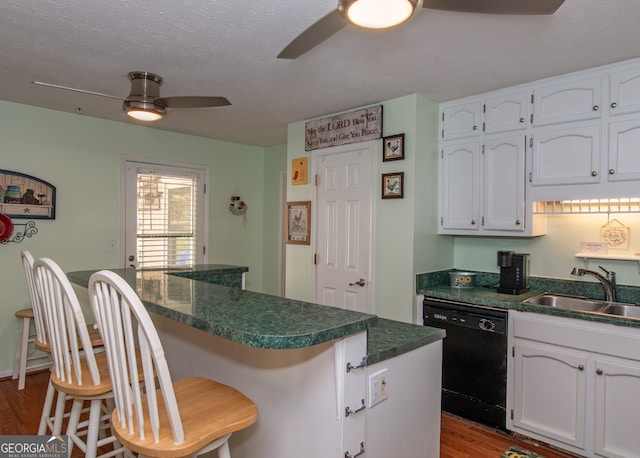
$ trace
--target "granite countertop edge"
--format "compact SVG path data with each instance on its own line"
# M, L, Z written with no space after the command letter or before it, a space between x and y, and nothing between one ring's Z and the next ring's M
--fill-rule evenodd
M444 337L444 330L379 318L374 315L340 309L221 285L200 281L200 274L204 272L241 274L249 269L222 265L205 265L192 269L160 270L109 269L119 274L136 290L149 312L240 344L256 348L282 350L307 347L338 339L367 330L368 364L373 364L399 355L433 342ZM152 285L168 276L174 278L171 283L190 282L182 285L185 290L193 292L192 305L184 310L173 308L164 302L164 296L159 299L143 287ZM269 333L269 320L279 313L286 313L290 311L293 316L299 315L301 319L300 328L287 333ZM227 311L250 314L260 310L266 311L264 330L250 322L238 321L237 317L213 319L207 317L206 312L218 317L225 313L225 306ZM96 270L68 272L69 281L87 288L90 275ZM190 311L196 308L204 309L200 316ZM189 278L189 272L197 272L193 279ZM217 309L207 309L212 304ZM177 271L181 275L173 275Z

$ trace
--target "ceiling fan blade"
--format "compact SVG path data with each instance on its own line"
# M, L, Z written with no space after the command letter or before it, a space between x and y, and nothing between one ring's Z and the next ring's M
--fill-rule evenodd
M55 84L37 81L32 81L32 83L38 85L48 87L65 90L75 92L98 96L120 100L126 100L121 97L114 96L106 94L91 91L80 89L63 86Z
M435 9L459 12L495 14L534 15L548 15L552 14L563 4L564 0L463 0L423 0L423 8Z
M278 54L277 58L286 59L294 59L304 54L326 40L334 35L348 25L348 21L336 10L334 10L309 27L297 37Z
M226 106L231 105L230 101L224 97L191 96L178 96L174 97L164 97L156 98L155 101L161 103L167 108L200 108Z

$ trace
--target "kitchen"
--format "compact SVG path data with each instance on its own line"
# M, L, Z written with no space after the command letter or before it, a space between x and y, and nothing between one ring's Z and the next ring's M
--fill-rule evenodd
M31 251L58 259L67 271L119 264L118 253L109 251L107 241L119 239L118 187L119 155L132 152L161 159L171 159L176 150L184 151L183 160L215 165L216 171L212 178L213 193L226 198L236 187L242 189L250 204L249 225L243 226L218 202L213 202L210 210L219 234L213 240L210 257L218 262L251 266L248 289L277 293L274 265L277 261L277 216L279 175L304 149L304 122L290 123L287 144L265 148L164 132L2 101L3 168L22 171L46 178L60 190L59 213L57 220L38 223L39 233L28 241ZM569 279L571 269L583 261L575 258L580 241L598 241L600 228L607 223L606 215L547 215L547 236L520 239L492 237L445 237L437 234L438 199L424 199L438 194L437 145L433 139L438 137L438 104L421 95L413 94L384 101L384 133L404 132L407 139L406 159L402 165L408 187L402 200L376 202L375 254L378 259L375 276L375 313L380 316L411 322L419 322L415 293L415 276L421 273L458 267L474 271L497 272L495 252L501 250L531 253L531 275ZM287 246L287 296L305 300L310 299L310 249L302 246ZM26 299L23 291L9 286L22 283L22 277L15 267L20 244L2 245L1 280L6 303L24 305ZM638 285L637 265L609 259L602 266L617 273L619 284ZM2 312L4 325L2 337L7 346L14 346L15 330L12 307ZM309 200L311 186L288 187L287 200ZM635 214L617 218L634 229L639 224ZM378 172L395 171L396 165L378 163ZM638 247L637 233L631 229L630 247ZM6 370L11 366L10 355L3 355L2 367Z

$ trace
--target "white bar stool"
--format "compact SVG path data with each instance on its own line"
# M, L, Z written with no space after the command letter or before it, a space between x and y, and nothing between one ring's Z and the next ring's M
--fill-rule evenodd
M12 379L18 379L18 389L21 390L25 388L26 376L28 372L49 368L50 364L48 361L40 364L28 364L32 361L42 360L46 355L37 354L29 356L29 344L34 342L36 335L31 333L31 323L34 319L33 308L27 308L16 311L15 315L20 321L17 337L15 358L12 375Z

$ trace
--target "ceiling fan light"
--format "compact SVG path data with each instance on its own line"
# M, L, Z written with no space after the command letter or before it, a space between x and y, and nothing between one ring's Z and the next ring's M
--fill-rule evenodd
M393 27L403 23L413 15L417 5L422 0L339 0L339 11L352 23L357 26L372 29L381 29Z
M164 107L149 101L137 100L125 100L123 103L123 110L131 117L138 120L147 122L156 121L162 118L166 113L166 109Z
M128 111L127 110L127 115L137 120L150 122L151 121L156 121L162 118L164 116L156 112L148 110L133 109Z

